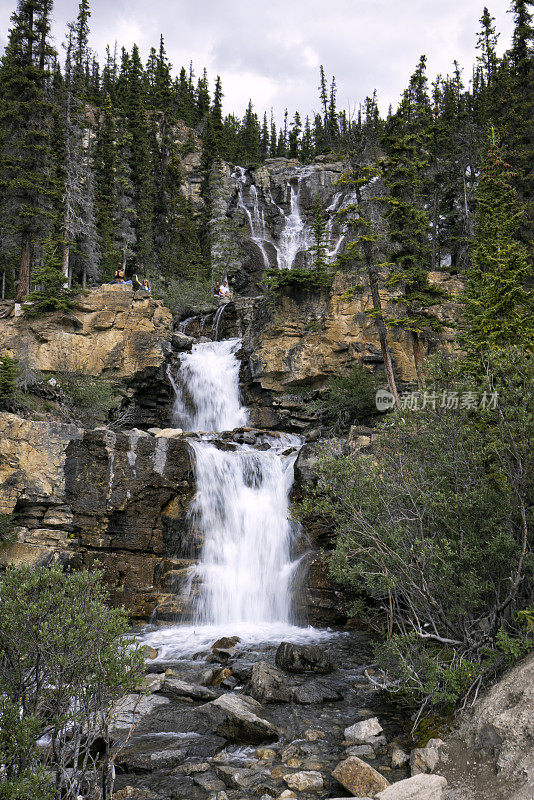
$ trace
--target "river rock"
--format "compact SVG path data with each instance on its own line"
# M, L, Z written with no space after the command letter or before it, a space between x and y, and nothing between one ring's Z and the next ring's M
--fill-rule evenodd
M303 738L307 741L313 742L319 740L326 738L325 732L320 729L314 729L308 729L304 731Z
M302 645L292 644L288 642L282 642L278 648L276 653L275 660L276 665L283 670L296 673L300 673L308 671L324 674L330 673L334 667L324 648L314 645Z
M279 729L262 716L263 710L261 704L252 698L237 694L226 694L200 708L203 714L212 722L217 733L230 741L248 743L258 743L279 739Z
M200 773L193 776L194 783L199 786L207 792L223 792L226 787L223 781L221 781L213 772L209 771L208 772Z
M423 773L432 773L435 769L439 761L439 749L445 743L440 739L431 739L424 748L417 748L413 749L410 755L410 767L412 776Z
M353 756L339 763L333 771L332 775L341 785L356 797L361 797L367 795L373 796L378 792L388 787L389 783L384 777L371 766L355 756Z
M258 776L258 771L253 769L228 766L216 766L215 770L217 775L225 784L229 789L242 789L251 785Z
M381 734L383 730L377 718L375 717L369 719L363 720L348 727L344 731L344 736L346 741L356 744L365 744L375 737Z
M309 791L313 792L322 790L324 786L324 782L323 777L320 772L314 771L302 771L283 776L284 780L288 787L298 792L303 791Z
M305 683L292 690L292 698L296 703L303 704L317 704L325 702L333 702L342 699L342 694L336 689L324 681L317 679Z
M293 693L290 686L287 683L287 678L280 669L263 661L253 664L250 682L250 693L252 697L261 702L288 702L292 699Z
M214 691L204 686L197 684L190 684L176 677L169 676L165 676L160 688L159 693L172 699L189 698L193 700L203 701L215 699L217 695Z
M155 437L157 439L170 439L179 437L183 434L183 430L180 428L167 428L159 430Z
M445 790L447 783L446 778L435 775L430 775L420 774L410 778L394 783L384 790L375 795L377 800L445 800Z
M375 756L375 752L373 748L370 744L364 744L360 745L357 745L347 748L345 752L348 757L352 756L356 756L360 758L371 758L371 759Z
M410 757L405 751L398 747L394 746L391 752L391 764L392 768L399 768L404 766L410 761Z
M168 698L153 694L148 696L144 696L139 694L128 694L119 701L110 729L111 736L114 738L121 737L129 734L132 729L144 718L151 714L159 708L166 705L170 702Z

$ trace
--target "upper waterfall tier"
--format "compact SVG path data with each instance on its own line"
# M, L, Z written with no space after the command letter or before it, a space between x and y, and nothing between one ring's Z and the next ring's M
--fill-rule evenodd
M182 355L180 372L176 379L172 379L176 394L173 412L173 423L189 431L218 432L232 429L245 425L247 421L247 409L240 403L239 386L239 375L240 363L235 355L241 344L241 339L230 339L220 342L208 342L195 345L190 353Z

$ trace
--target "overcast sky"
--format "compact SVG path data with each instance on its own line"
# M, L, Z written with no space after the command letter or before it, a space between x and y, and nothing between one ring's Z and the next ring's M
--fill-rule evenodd
M291 116L296 108L304 115L318 110L318 65L323 64L328 77L335 74L338 88L338 107L354 108L376 87L382 109L397 101L422 52L428 56L428 74L431 80L439 73L451 72L453 59L459 59L467 83L475 57L475 45L483 6L486 1L500 31L500 52L509 46L512 24L508 0L92 0L91 45L103 63L106 44L117 43L130 48L136 41L145 57L151 45L158 46L160 32L164 35L168 55L175 69L192 61L198 75L206 65L212 86L217 73L222 77L225 112L242 113L250 97L259 114L273 107L278 120L287 106ZM77 0L56 0L53 29L56 47L63 41L66 23L77 15ZM0 47L5 44L10 17L17 0L0 0Z

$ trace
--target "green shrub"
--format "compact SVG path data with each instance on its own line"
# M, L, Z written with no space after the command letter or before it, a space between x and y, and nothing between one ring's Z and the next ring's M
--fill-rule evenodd
M0 544L6 542L12 542L16 540L16 531L13 518L11 514L0 514Z
M277 292L286 287L295 287L315 291L327 290L331 288L334 277L334 272L323 268L303 268L295 267L291 269L273 269L267 270L264 274L264 281L266 285L271 292Z
M5 404L13 395L16 389L18 379L20 372L18 361L5 352L0 357L0 403Z
M532 647L534 640L528 625L534 581L532 518L534 484L532 467L534 436L534 359L517 348L491 357L485 378L478 384L463 383L460 359L441 359L434 369L432 393L439 399L420 410L389 415L379 427L374 457L346 455L335 444L325 449L318 465L318 489L302 503L302 513L320 515L337 533L336 549L331 564L332 574L353 591L363 593L372 601L383 642L377 653L386 686L399 695L422 707L451 704L476 691L480 681ZM452 391L496 398L497 404L442 406L439 397Z
M378 415L375 401L376 389L376 382L374 376L365 370L362 365L357 365L345 375L333 377L329 379L327 386L318 399L312 401L307 404L307 410L312 413L316 413L324 424L330 426L339 432L347 429L348 425L357 421L367 420Z
M2 606L0 621L0 759L3 771L0 799L60 797L64 800L96 796L95 791L112 772L112 760L118 749L109 732L117 702L139 683L145 661L139 648L127 639L128 619L124 609L109 609L107 592L102 585L100 571L63 572L60 567L17 568L11 565L0 579ZM39 748L36 743L46 732L51 736L55 747L45 750ZM55 791L46 782L44 768ZM75 752L79 755L73 763L71 755ZM98 747L102 756L94 759Z

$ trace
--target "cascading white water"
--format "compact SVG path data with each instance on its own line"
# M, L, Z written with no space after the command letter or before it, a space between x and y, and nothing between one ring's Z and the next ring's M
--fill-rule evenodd
M203 532L205 542L199 564L194 569L194 576L200 579L201 589L195 605L195 620L199 623L222 625L229 623L242 624L290 623L292 580L298 565L298 560L292 560L291 549L294 527L288 515L288 498L299 441L297 437L287 435L281 437L276 447L264 452L245 445L238 445L236 451L221 451L210 441L191 442L195 457L195 471L198 489L191 511L192 525ZM290 455L282 455L289 447L292 451Z
M181 356L181 366L178 380L174 381L176 396L173 412L173 422L178 426L189 431L217 431L230 430L245 425L247 420L247 411L241 404L239 396L239 373L240 363L235 355L241 344L240 339L229 339L219 342L208 342L194 345L191 352Z
M290 190L290 214L286 217L285 224L280 237L280 241L278 251L279 261L278 266L282 269L291 269L293 266L298 253L309 250L311 243L311 231L302 218L300 212L298 198L298 192L291 183Z
M265 248L266 234L264 215L259 208L259 199L256 186L252 184L250 187L250 193L252 201L252 213L244 202L243 193L243 188L245 185L246 173L243 167L237 167L234 176L237 180L238 184L238 190L237 203L238 207L244 211L250 227L251 237L261 251L265 267L270 268L269 259Z
M191 440L197 491L189 513L190 524L201 535L203 546L198 563L190 569L185 599L192 608L194 624L168 627L144 634L140 640L159 649L158 659L186 657L212 645L222 635L239 635L242 645L269 642L278 643L284 639L299 642L331 638L332 632L295 626L293 619L292 599L302 557L295 553L299 531L289 514L289 494L293 479L293 467L301 442L296 435L273 433L256 434L256 445L219 438L216 433L244 426L247 414L239 399L239 363L236 355L241 340L232 339L195 345L190 354L182 354L179 374L172 381L176 391L175 424L190 430L213 432Z

